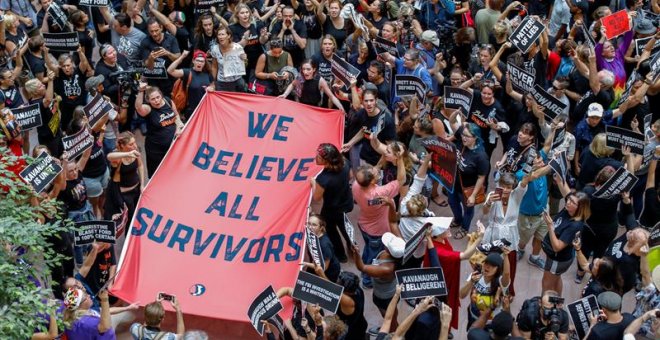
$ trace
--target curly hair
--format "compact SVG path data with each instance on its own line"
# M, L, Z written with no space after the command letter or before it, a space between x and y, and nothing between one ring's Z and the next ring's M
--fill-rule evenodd
M317 149L317 153L321 159L325 161L327 165L326 167L331 171L338 172L342 170L344 166L344 159L337 147L330 143L321 143Z
M323 318L325 325L323 338L329 340L334 340L343 339L348 330L348 326L336 315L330 315Z

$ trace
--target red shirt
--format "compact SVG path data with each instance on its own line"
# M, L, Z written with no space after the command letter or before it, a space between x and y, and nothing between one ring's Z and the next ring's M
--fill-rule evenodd
M451 328L458 329L458 315L461 313L455 312L460 310L460 300L459 296L460 286L460 264L461 266L460 252L452 250L453 248L448 240L442 243L434 240L433 243L437 252L438 256L444 275L448 293L447 302L454 312L452 313ZM427 253L424 259L424 266L427 267L431 264Z

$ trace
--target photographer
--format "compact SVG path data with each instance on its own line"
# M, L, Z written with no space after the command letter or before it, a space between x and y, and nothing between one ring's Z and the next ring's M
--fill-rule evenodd
M183 318L183 314L177 299L175 296L159 293L157 300L146 305L144 311L144 324L133 323L130 328L130 333L135 339L146 340L156 339L165 340L171 340L184 338L185 328ZM169 301L176 312L177 322L177 327L176 334L172 332L161 331L160 326L166 314L161 302L164 300Z
M621 306L622 300L621 296L613 292L604 292L598 295L598 303L601 309L599 315L592 315L590 318L590 329L585 339L588 340L617 340L622 338L626 328L634 321L635 317L629 313L621 313Z
M520 335L526 339L568 339L569 315L562 307L564 300L556 291L547 290L542 297L535 297L524 302L516 319L517 327Z

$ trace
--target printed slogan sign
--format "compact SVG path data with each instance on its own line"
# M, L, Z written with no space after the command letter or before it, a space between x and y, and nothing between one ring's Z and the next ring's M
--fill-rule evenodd
M62 167L58 164L54 158L44 151L37 157L37 158L18 175L32 186L37 193L41 193L57 176L62 171Z
M264 325L260 322L263 320L267 320L276 315L283 307L272 286L268 286L264 291L257 296L248 310L248 316L254 328L258 331L261 336L263 334Z
M333 313L336 313L344 287L336 284L312 274L302 271L300 271L291 297L313 304L319 304L319 306Z
M599 308L597 299L594 295L590 295L567 305L568 312L577 332L579 339L583 339L586 335L590 327L590 323L589 319L593 313L598 313Z
M149 302L160 290L176 295L190 313L207 317L248 322L246 312L254 298L269 285L276 287L294 286L304 251L304 228L310 196L310 179L322 169L314 162L316 148L322 142L341 146L344 116L340 111L315 108L279 98L237 93L213 92L206 94L189 121L183 133L174 143L140 198L119 265L119 273L111 292L125 301ZM175 272L177 280L170 279ZM285 309L290 300L284 300Z
M451 193L453 193L456 175L457 159L456 148L454 144L438 136L433 136L433 137L422 139L421 142L425 149L432 154L431 171L430 176L441 184Z
M51 50L58 51L76 51L80 47L77 32L68 32L66 33L42 33L46 47L47 47Z
M419 268L399 270L395 272L397 283L403 286L401 294L401 299L410 299L431 296L442 296L447 295L447 288L445 282L444 275L441 267L434 267L430 268Z
M11 109L11 111L19 125L21 126L21 130L24 131L30 130L41 126L42 122L40 108L40 103L36 103L30 105L21 107L19 108Z
M79 246L93 243L94 242L98 242L115 243L116 227L114 221L84 221L82 222L77 222L74 231L74 244Z
M527 16L511 35L509 39L513 45L521 51L521 52L526 53L537 40L545 29L545 25L542 23L529 16Z
M618 195L624 192L629 192L634 186L638 180L638 178L629 172L623 167L620 167L593 195L594 197L601 198L607 198Z

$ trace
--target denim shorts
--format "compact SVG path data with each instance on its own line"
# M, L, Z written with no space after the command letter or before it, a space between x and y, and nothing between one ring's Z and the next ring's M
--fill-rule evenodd
M93 178L82 177L86 186L87 192L87 196L91 198L95 198L100 196L108 185L109 177L109 171L107 167L103 175Z

